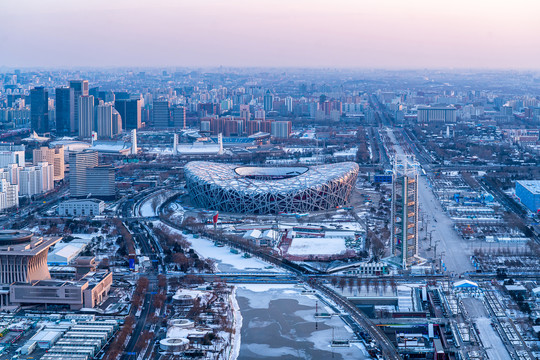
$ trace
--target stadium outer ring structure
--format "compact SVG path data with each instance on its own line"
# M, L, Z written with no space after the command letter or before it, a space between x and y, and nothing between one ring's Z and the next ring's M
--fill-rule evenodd
M359 170L358 164L351 162L345 162L309 167L255 167L200 161L187 163L184 169L186 184L193 206L230 213L263 214L294 213L301 213L334 209L348 204L356 182Z

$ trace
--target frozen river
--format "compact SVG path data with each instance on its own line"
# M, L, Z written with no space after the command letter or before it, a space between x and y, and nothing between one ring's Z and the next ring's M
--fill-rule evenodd
M355 345L342 348L330 347L332 337L339 340L346 339L353 339L354 335L341 319L337 316L327 319L318 319L314 317L317 300L313 295L301 295L302 289L296 288L292 285L240 285L237 290L237 299L243 319L241 333L241 345L238 360L259 359L368 359L363 350ZM329 311L318 301L319 312Z

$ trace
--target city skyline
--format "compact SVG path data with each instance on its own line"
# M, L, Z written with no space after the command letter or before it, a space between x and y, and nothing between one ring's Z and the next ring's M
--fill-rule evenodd
M0 56L0 67L100 67L111 66L157 67L164 66L209 67L325 67L348 68L469 68L508 69L537 69L540 58L540 25L534 18L540 11L540 3L526 0L516 1L512 7L501 1L477 1L472 3L461 0L450 4L420 0L406 2L388 1L383 5L375 1L358 2L339 0L331 4L321 1L260 1L255 3L239 0L224 2L209 0L197 2L158 1L151 4L117 1L110 3L101 0L90 3L73 3L63 0L44 3L29 0L21 2L0 4L0 32L5 40L6 51ZM77 28L81 31L65 31Z
M0 359L68 360L199 359L217 360L337 359L540 360L540 36L540 0L333 0L93 0L0 1L0 258Z

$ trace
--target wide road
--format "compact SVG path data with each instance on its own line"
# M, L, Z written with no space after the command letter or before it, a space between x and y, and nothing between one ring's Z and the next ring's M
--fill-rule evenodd
M471 251L464 239L456 232L453 222L444 212L439 201L435 196L425 176L419 176L418 185L419 207L429 218L429 226L427 233L433 230L432 241L434 243L438 242L437 249L437 256L442 254L442 260L445 265L448 272L453 272L457 274L461 274L465 272L474 271L475 269L470 260ZM397 155L405 155L403 148L398 143L392 129L388 128L387 131L389 137L394 144L394 148Z
M475 325L483 348L487 355L489 360L510 360L512 359L503 341L492 325L493 322L488 313L483 302L477 298L465 298L462 300L464 309L465 308L470 319ZM508 346L512 346L509 343Z
M145 273L140 273L141 277L147 277L149 281L148 288L142 303L140 316L136 319L135 326L131 334L131 337L127 345L121 358L123 360L130 360L135 358L134 355L127 355L133 353L136 346L143 331L151 325L147 321L148 316L154 313L155 309L153 305L153 296L158 290L158 283L157 276L159 272L158 268L160 259L154 250L154 240L145 230L142 225L136 221L125 225L130 227L135 242L141 250L141 254L147 256L152 260L158 260L158 262L152 261L151 266L147 268ZM129 219L134 215L133 213L141 201L154 192L159 190L159 188L155 188L142 192L138 194L132 199L120 202L118 213L122 216L119 218ZM137 311L137 309L132 309L132 313Z

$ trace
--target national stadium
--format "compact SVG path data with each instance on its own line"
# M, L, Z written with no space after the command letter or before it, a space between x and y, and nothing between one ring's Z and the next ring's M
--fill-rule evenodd
M262 214L299 213L328 210L347 205L356 183L359 170L358 164L351 162L346 162L309 167L298 166L294 167L258 167L197 161L186 164L184 173L188 190L193 206L230 213Z

